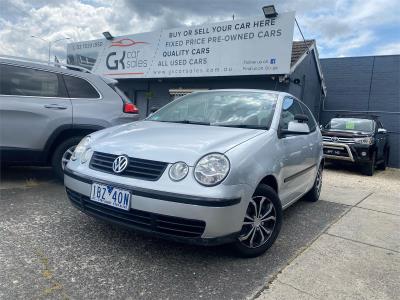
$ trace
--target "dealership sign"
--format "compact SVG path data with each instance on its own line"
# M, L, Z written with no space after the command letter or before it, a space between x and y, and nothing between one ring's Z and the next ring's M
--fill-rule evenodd
M215 23L206 25L172 29L122 36L109 40L103 39L69 44L67 50L68 63L90 68L95 73L116 78L156 78L179 77L220 76L245 75L276 74L286 74L290 72L290 67L294 22L294 13L283 13L274 18L262 18Z

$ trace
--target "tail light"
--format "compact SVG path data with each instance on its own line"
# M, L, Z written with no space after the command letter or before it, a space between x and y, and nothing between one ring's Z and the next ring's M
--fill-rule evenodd
M132 103L124 103L123 108L123 112L126 113L135 114L139 113L139 111L137 107Z

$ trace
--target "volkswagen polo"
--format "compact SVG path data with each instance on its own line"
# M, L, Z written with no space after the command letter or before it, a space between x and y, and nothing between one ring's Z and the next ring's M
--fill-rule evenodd
M322 140L321 133L311 112L304 103L287 93L261 90L214 90L194 93L175 100L142 121L101 130L87 136L79 143L64 171L64 178L67 194L72 204L88 215L137 230L176 240L206 245L229 243L240 255L248 257L260 255L272 245L278 236L282 222L282 211L301 198L317 202L321 189L323 165Z

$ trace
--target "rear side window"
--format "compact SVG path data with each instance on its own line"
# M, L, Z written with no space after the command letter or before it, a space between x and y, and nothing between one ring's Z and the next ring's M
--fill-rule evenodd
M311 112L307 106L305 104L301 103L302 108L304 113L308 118L308 119L307 123L311 132L312 132L316 129L317 125L312 113Z
M70 98L92 98L96 99L101 97L99 94L90 83L83 79L71 76L63 75L66 87Z
M124 103L132 103L132 101L128 98L124 92L115 85L109 85L120 97Z
M57 74L49 72L22 67L0 64L0 93L3 95L34 96L41 97L60 97L59 86L59 82Z

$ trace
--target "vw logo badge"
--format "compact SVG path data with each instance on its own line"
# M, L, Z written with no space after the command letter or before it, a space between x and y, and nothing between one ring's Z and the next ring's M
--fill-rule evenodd
M126 168L128 164L128 159L126 156L122 155L116 158L113 163L113 170L115 173L119 173L123 172Z

